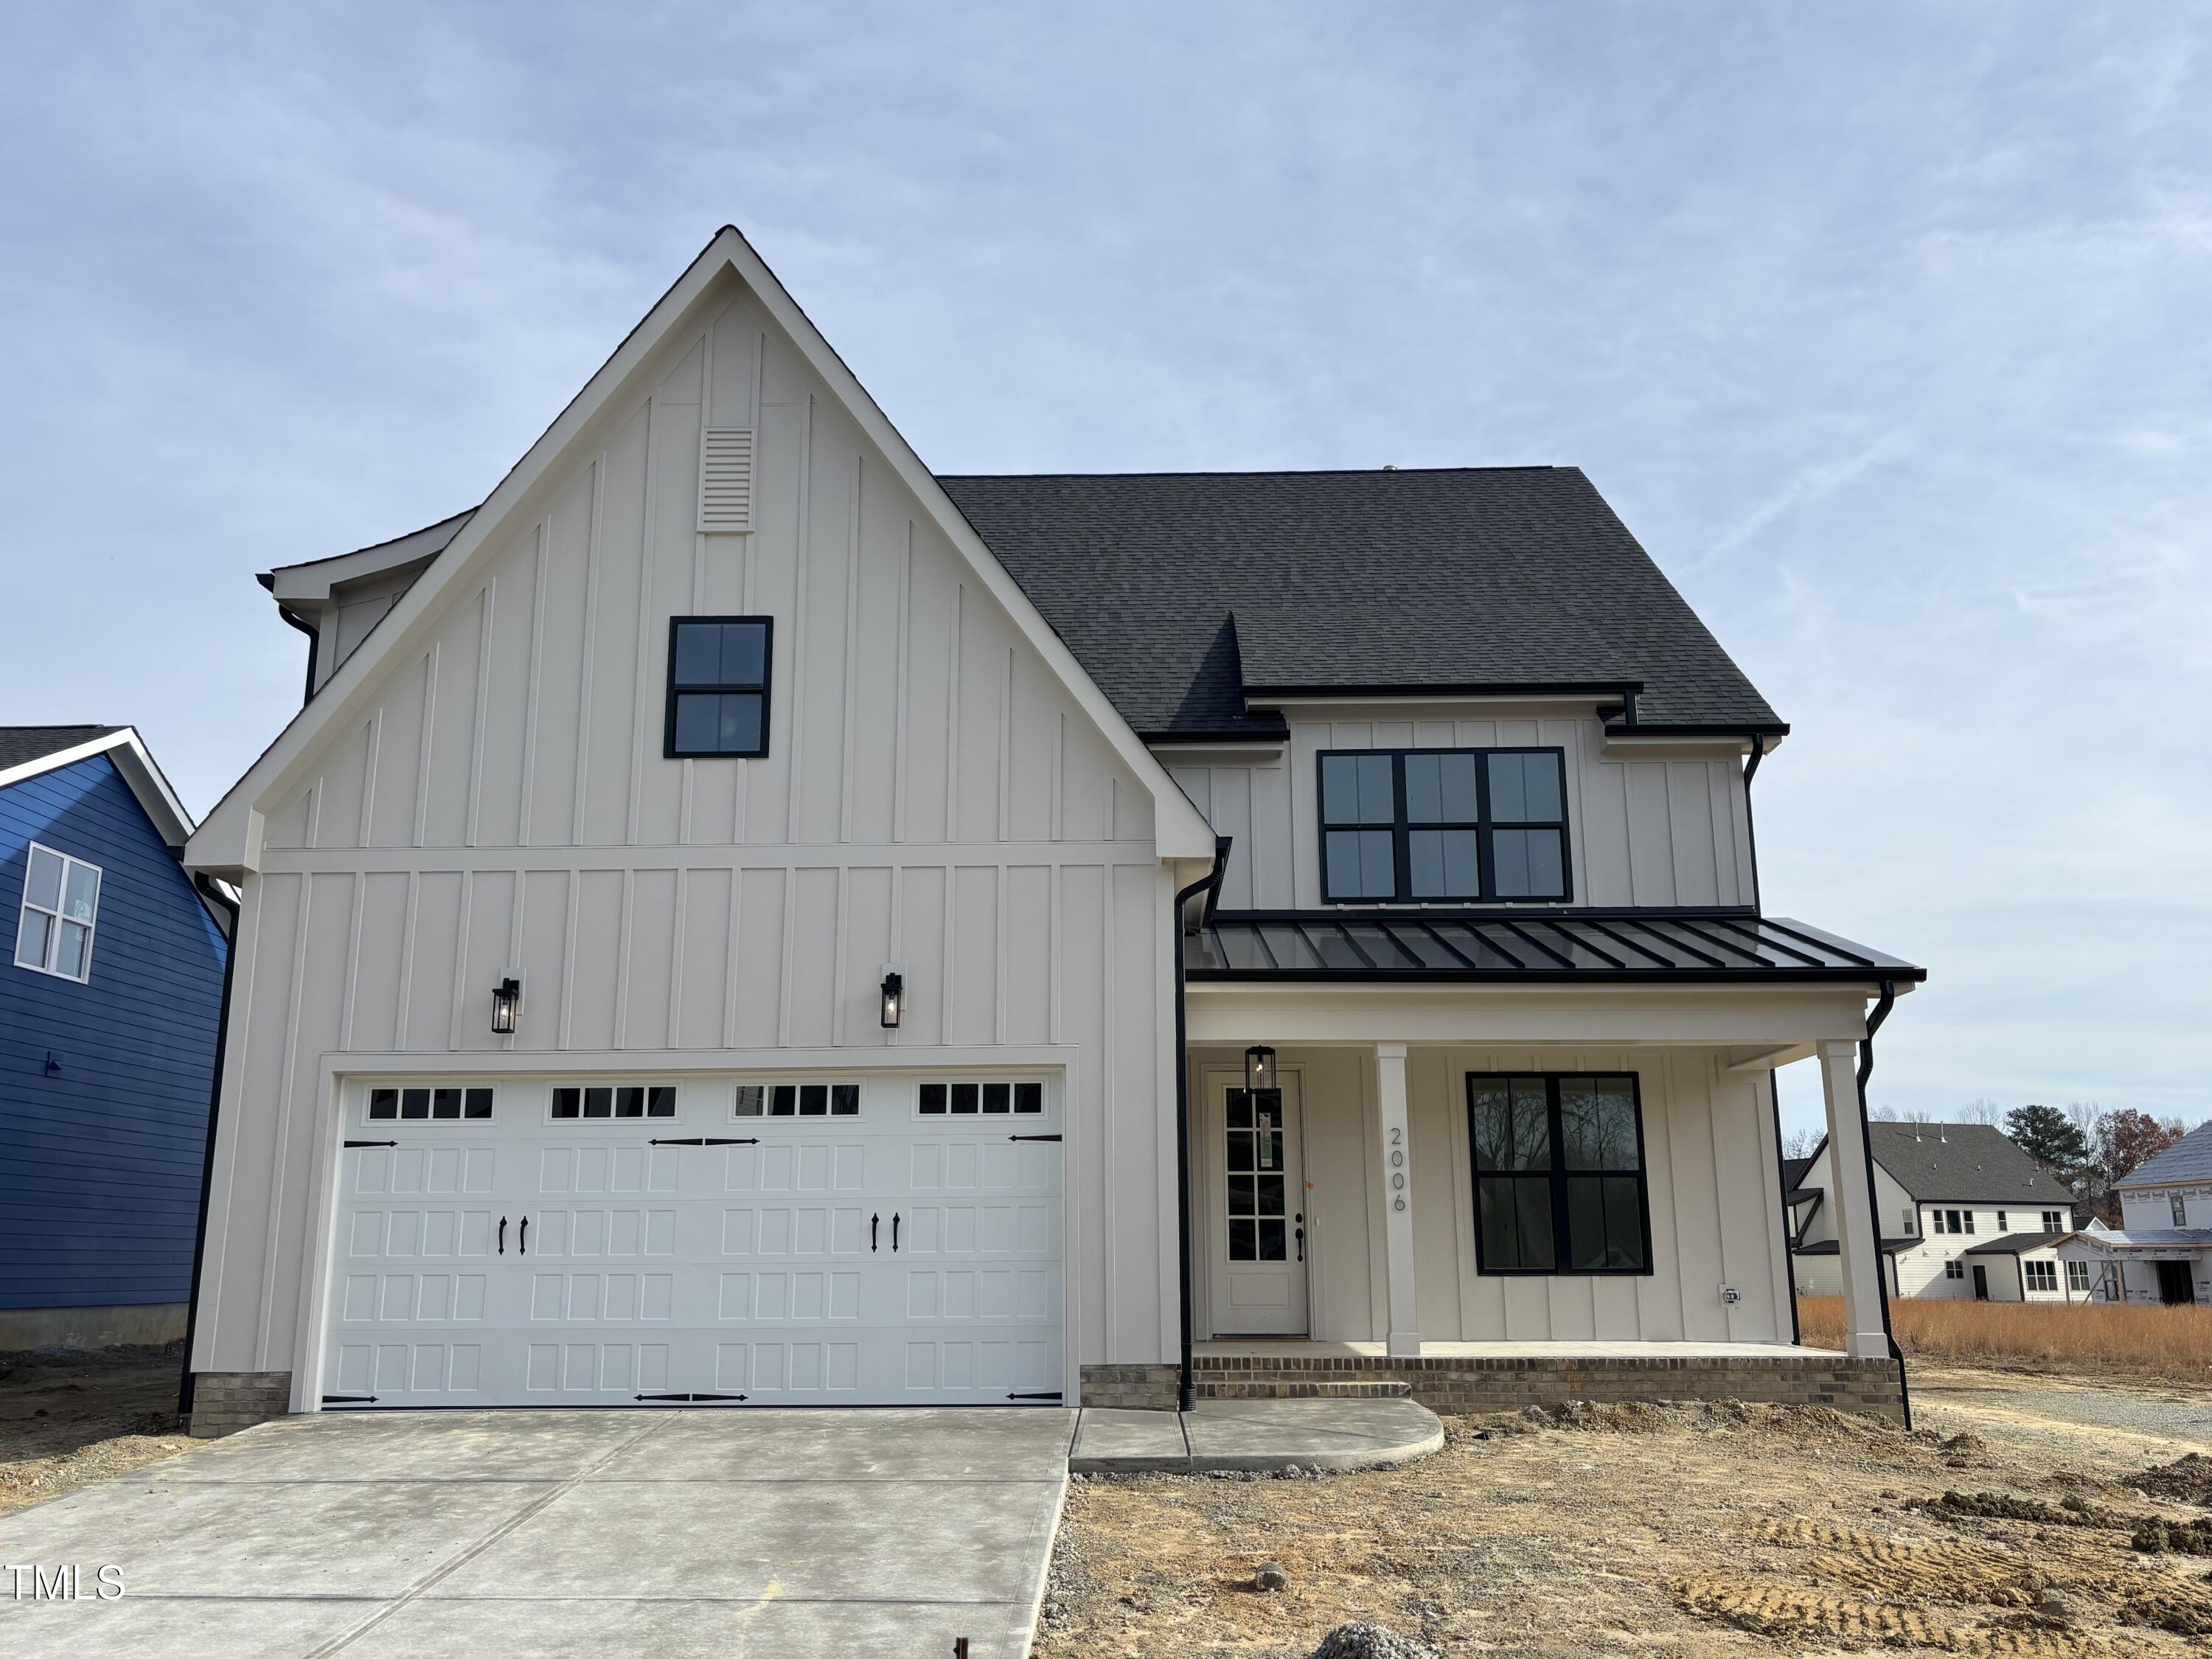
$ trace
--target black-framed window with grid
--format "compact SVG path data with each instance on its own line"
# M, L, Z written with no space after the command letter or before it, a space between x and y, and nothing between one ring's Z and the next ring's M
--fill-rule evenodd
M1634 1074L1468 1073L1466 1084L1474 1173L1478 1267L1485 1274L1648 1274L1652 1271L1648 1196L1638 1080Z
M768 754L773 618L763 617L672 617L664 751L667 758L759 758Z
M1318 756L1322 897L1326 902L1537 902L1565 901L1572 893L1562 748L1549 747L1471 750L1334 750Z

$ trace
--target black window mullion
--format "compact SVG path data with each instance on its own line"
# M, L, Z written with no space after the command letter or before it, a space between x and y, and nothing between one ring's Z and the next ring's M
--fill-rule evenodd
M1571 1239L1568 1221L1567 1181L1564 1161L1564 1139L1559 1076L1547 1073L1545 1077L1550 1150L1550 1169L1553 1231L1553 1273L1563 1273L1571 1271Z
M1488 760L1486 751L1478 760L1476 768L1478 815L1477 834L1480 901L1486 902L1494 901L1495 889L1494 862L1492 842L1492 811Z
M1405 755L1401 752L1392 752L1390 758L1392 774L1394 819L1393 837L1395 900L1403 902L1411 897L1410 859L1410 827L1405 780Z

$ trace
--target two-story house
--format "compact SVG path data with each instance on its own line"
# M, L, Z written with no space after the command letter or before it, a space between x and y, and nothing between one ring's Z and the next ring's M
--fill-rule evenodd
M194 836L191 866L240 884L244 901L193 1367L200 1432L283 1411L464 1404L1170 1403L1187 1392L1404 1382L1425 1399L1708 1391L1897 1406L1860 1124L1870 1030L1921 970L1760 907L1751 779L1788 730L1579 472L1571 468L1002 477L933 476L740 235L723 230L480 507L391 543L270 573L272 597L310 639L309 702ZM1809 1058L1825 1077L1850 1353L1796 1347L1771 1071Z
M2212 1303L2212 1122L2199 1127L2114 1185L2122 1206L2122 1227L2114 1231L2098 1224L2067 1240L2063 1250L2070 1267L2094 1276L2100 1299L2170 1305Z
M191 821L131 726L0 726L0 1349L170 1341L184 1334L204 1169L226 951L227 896L198 892L179 860Z
M2086 1301L2093 1298L2095 1277L2081 1263L2062 1263L2057 1247L2072 1231L2071 1194L2064 1183L1992 1125L1880 1121L1868 1124L1890 1293L1907 1297L2008 1301ZM1827 1197L1832 1176L1828 1146L1825 1144L1790 1173L1796 1285L1803 1295L1836 1294L1839 1287L1838 1237Z

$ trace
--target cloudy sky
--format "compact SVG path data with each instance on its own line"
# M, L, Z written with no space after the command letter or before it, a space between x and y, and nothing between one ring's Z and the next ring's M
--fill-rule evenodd
M1929 965L1881 1040L1876 1104L1948 1115L1966 1102L2088 1101L2203 1118L2212 898L2212 15L2203 6L1638 4L934 6L382 4L17 9L0 72L0 559L9 595L0 722L134 721L198 811L207 809L297 706L303 641L277 623L252 573L382 539L480 499L720 222L740 224L930 465L954 471L1571 462L1583 466L1796 730L1758 778L1767 904ZM1805 1066L1784 1073L1791 1121L1810 1121L1817 1082Z

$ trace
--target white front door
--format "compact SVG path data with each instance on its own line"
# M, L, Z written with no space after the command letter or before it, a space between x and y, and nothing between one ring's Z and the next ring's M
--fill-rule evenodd
M462 1405L1057 1403L1063 1383L1060 1123L1052 1090L1030 1081L966 1080L925 1091L920 1079L867 1079L848 1091L801 1083L755 1089L741 1117L735 1079L681 1084L668 1116L555 1117L553 1082L501 1081L489 1119L371 1119L368 1090L348 1107L324 1358L323 1402L331 1407Z
M1231 1073L1210 1079L1207 1164L1212 1327L1216 1334L1306 1335L1308 1329L1308 1188L1303 1155L1299 1079L1285 1072L1280 1090L1249 1091Z

